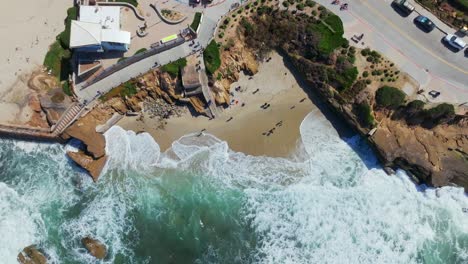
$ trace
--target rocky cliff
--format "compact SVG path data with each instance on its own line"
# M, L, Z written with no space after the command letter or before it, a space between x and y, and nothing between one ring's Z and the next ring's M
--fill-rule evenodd
M408 99L392 109L385 109L376 105L376 90L383 85L398 86L399 71L378 68L393 64L377 53L369 50L357 53L355 48L349 47L347 41L342 38L343 31L342 24L338 17L328 11L318 17L305 14L293 15L289 12L271 8L266 10L267 15L252 15L242 18L238 31L242 33L238 41L243 41L258 57L272 49L279 50L292 64L308 85L310 91L318 95L353 128L368 139L384 166L404 169L418 181L434 186L457 185L468 189L468 116L439 116L434 120L425 120L428 110L432 105L421 106L418 113L407 107ZM372 74L358 76L358 71L354 64L360 60L368 63ZM366 136L372 131L373 136ZM379 77L371 79L374 75Z

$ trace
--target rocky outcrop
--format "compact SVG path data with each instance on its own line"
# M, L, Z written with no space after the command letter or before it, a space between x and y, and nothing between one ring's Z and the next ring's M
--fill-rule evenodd
M98 240L90 237L86 237L81 240L82 243L91 255L98 259L103 259L106 257L107 253L107 249L105 245Z
M79 152L72 152L68 151L67 154L71 159L90 174L94 181L95 182L97 181L99 176L105 165L107 160L107 156L103 156L99 158L96 159L88 155L81 151Z
M258 71L258 62L252 50L251 50L245 46L243 41L237 41L232 46L221 51L221 61L222 63L220 67L214 75L214 76L218 76L219 73L222 78L217 80L211 88L214 93L217 104L225 104L229 103L229 99L230 85L238 80L240 72L243 72L248 75L255 75Z
M63 139L68 140L66 139L74 138L80 140L86 147L84 151L78 152L68 152L67 155L74 161L90 173L94 181L97 181L101 171L105 164L107 159L105 151L105 144L106 146L105 137L100 133L96 132L96 127L104 124L113 116L114 111L110 105L101 105L90 112L85 116L81 118L74 123L61 135Z
M19 253L17 258L19 263L22 264L46 264L47 262L47 258L33 245L32 245L23 249L23 251Z
M404 122L387 119L382 119L382 122L370 141L374 146L385 165L392 166L397 166L406 170L414 175L420 180L433 186L442 186L454 184L465 187L468 191L468 128L462 124L445 125L441 125L431 129L426 129L419 126L408 126Z

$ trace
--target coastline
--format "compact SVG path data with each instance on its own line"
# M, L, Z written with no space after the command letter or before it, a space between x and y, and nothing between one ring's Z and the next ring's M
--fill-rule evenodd
M287 157L295 150L300 139L300 133L299 128L302 120L313 110L318 108L310 99L308 95L301 86L294 73L285 65L284 58L276 52L271 52L271 61L260 63L258 73L251 77L241 73L238 82L233 83L231 87L234 94L233 99L240 102L223 110L219 116L211 120L204 116L193 116L188 110L180 116L167 119L164 128L158 128L162 123L156 119L151 119L144 114L142 121L135 117L125 117L116 124L124 129L139 132L146 132L152 135L163 151L171 147L172 142L187 134L194 133L199 133L203 130L227 142L232 150L258 156L263 155L274 157ZM271 104L270 108L264 109L260 108L263 103ZM274 128L276 129L268 136L263 134ZM237 86L241 86L241 92L234 91ZM279 121L283 121L281 126L275 126ZM243 102L246 106L241 106Z

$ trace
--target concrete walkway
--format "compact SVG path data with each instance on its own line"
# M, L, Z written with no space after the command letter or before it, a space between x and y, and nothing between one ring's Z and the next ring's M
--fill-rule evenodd
M81 90L79 89L74 89L81 103L86 100L87 105L109 91L113 88L152 69L156 63L159 65L165 65L178 59L183 58L195 53L195 49L189 45L190 41L163 52L144 59L133 64ZM204 14L204 18L200 26L201 27L196 42L198 42L202 48L206 47L213 37L215 33L218 21L228 12L232 4L239 1L233 0L227 0L217 5L205 9Z

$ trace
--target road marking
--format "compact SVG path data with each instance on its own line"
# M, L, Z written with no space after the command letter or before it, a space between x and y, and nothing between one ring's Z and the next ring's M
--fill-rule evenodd
M414 44L445 64L465 74L468 74L468 71L465 70L447 61L431 51L422 45L414 39L410 37L407 33L403 31L396 25L374 8L367 4L367 1L364 1L360 0L365 6L375 14L380 17L384 20L392 27L396 30L402 35L404 36Z

